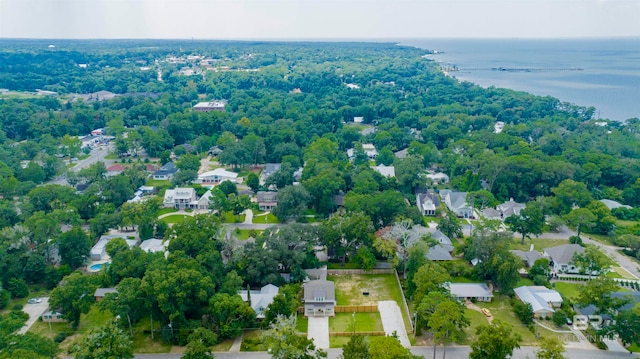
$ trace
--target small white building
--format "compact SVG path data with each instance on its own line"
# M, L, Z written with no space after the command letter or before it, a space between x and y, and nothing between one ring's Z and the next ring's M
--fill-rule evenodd
M157 239L153 238L144 241L140 244L140 248L144 251L148 253L159 253L157 252L164 253L167 249L169 244L169 240L165 241L161 240L163 239Z
M138 240L132 239L127 239L123 237L125 236L119 235L102 235L98 241L92 248L90 252L90 256L91 260L95 261L99 261L104 260L107 258L106 246L108 242L116 238L122 238L126 241L130 248L138 244Z
M379 165L371 168L383 176L388 178L395 177L395 167L393 166L386 166L382 164Z
M200 174L194 182L204 185L214 185L227 180L233 183L238 183L238 174L234 172L228 171L223 168L217 168L214 170L210 171Z
M438 173L429 173L425 176L432 182L438 184L445 184L449 182L449 176L444 173L440 172L436 172Z
M448 286L451 294L456 297L460 301L474 300L478 301L489 302L493 299L493 295L485 283L449 283Z

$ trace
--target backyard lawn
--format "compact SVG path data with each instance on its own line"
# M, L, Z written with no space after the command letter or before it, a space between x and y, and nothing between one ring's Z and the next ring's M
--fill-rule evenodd
M384 331L379 312L373 312L369 313L361 312L357 312L354 319L353 313L336 313L336 316L329 319L329 328L330 332L361 332Z
M259 235L264 231L248 230L235 230L234 229L233 234L238 240L246 240L252 235L250 234L254 234L254 237Z
M583 284L570 283L564 282L553 282L553 288L561 294L565 298L576 300L579 295L579 288L583 286Z
M169 213L177 212L177 209L173 208L160 208L157 213L158 216Z
M407 331L411 326L406 312L404 309L403 295L394 274L363 274L361 275L346 275L328 276L328 280L334 281L336 290L336 297L337 305L375 305L378 301L387 300L394 300L400 308ZM370 294L366 296L362 294L365 288Z
M133 326L133 347L135 353L147 353L151 354L158 353L169 353L171 349L172 345L161 340L161 334L159 331L159 322L154 322L154 340L151 339L151 333L144 333L152 328L150 318L144 318Z

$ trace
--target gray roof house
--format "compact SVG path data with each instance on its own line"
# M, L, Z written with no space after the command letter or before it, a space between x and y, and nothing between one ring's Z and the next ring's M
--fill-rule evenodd
M178 169L173 162L168 162L159 169L158 171L154 172L153 177L154 180L170 180L173 176L178 170Z
M531 305L535 318L540 318L550 316L555 312L554 308L560 307L562 303L562 298L559 292L552 289L549 289L543 286L522 286L514 289L516 297L523 302Z
M519 215L520 211L526 207L526 205L521 203L515 202L513 198L510 198L510 200L496 206L496 210L497 210L501 213L503 218L506 218L512 215Z
M257 200L259 209L263 211L269 211L277 206L277 192L273 192L259 191L256 195Z
M549 257L554 273L569 273L576 274L581 270L571 263L575 254L578 253L584 253L584 248L576 244L567 244L544 249L544 256Z
M538 252L533 250L527 251L526 252L521 250L511 250L510 252L522 259L525 265L529 268L531 268L537 259L542 258L542 255Z
M96 301L99 301L104 298L105 295L111 293L117 293L117 289L115 288L97 288L94 294Z
M336 303L334 282L325 280L314 280L304 283L304 312L306 317L330 317L335 316L335 307Z
M429 192L425 193L418 193L416 196L416 204L422 215L427 216L435 216L437 207L439 207L440 203L438 196L435 192Z
M267 163L260 176L261 182L263 182L267 180L272 174L280 170L281 168L281 164L279 163Z
M630 302L621 307L618 311L630 310L634 308L636 304L640 302L640 292L636 291L634 292L614 292L610 294L612 298L630 298ZM583 315L587 316L596 314L597 309L594 305L590 305L586 307L580 307L576 306L576 309ZM608 325L611 324L611 317L607 314L603 314L604 325Z
M447 190L441 190L440 195L448 209L455 213L458 217L465 218L473 218L473 210L471 206L467 203L467 192L462 192Z
M632 207L628 205L624 205L616 201L607 199L601 199L599 201L606 205L610 210L622 207L622 208L631 209Z
M238 293L242 298L243 301L248 302L250 298L250 305L256 314L256 318L261 319L265 318L265 312L268 307L273 301L274 297L278 294L279 290L277 286L271 284L267 284L259 290L250 290L248 294L246 290L239 290Z
M451 294L456 297L460 301L474 300L481 301L490 302L493 295L490 290L488 286L484 283L447 283Z

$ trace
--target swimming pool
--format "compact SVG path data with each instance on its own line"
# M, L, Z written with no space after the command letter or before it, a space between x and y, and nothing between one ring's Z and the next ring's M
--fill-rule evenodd
M98 263L94 264L89 267L89 271L96 272L102 269L103 265L109 266L110 264L110 262L105 262L103 263Z

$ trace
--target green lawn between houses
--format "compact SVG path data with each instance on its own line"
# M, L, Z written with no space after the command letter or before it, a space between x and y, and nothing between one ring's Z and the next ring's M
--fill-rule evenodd
M335 317L329 318L329 328L330 332L363 332L382 331L384 330L382 324L380 314L379 312L373 312L369 313L361 312L355 313L336 313Z

